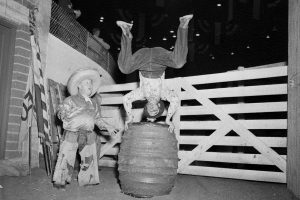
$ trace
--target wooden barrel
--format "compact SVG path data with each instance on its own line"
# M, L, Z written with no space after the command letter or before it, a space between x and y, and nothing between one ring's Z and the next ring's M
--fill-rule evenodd
M167 125L148 122L144 122L140 123L132 123L124 134L122 140L118 157L118 164L119 178L122 192L129 195L137 197L149 197L169 194L174 185L178 166L178 152L177 141L174 133L169 133Z

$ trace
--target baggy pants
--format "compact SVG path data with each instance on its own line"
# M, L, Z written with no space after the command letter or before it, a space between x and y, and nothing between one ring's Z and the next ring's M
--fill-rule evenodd
M186 59L188 51L188 29L186 29L179 27L177 31L177 37L174 48L172 51L167 50L161 47L145 48L141 48L132 55L132 39L122 34L121 41L121 50L118 56L118 65L121 72L125 74L129 74L137 70L141 72L144 77L149 78L160 78L164 72L167 66L168 67L179 69L186 63Z
M59 185L64 185L71 182L72 173L73 173L76 156L77 150L79 150L81 160L80 169L78 176L78 180L79 186L99 184L98 164L98 160L95 140L97 135L91 131L83 133L81 131L81 135L86 134L82 139L79 132L65 131L65 136L63 141L60 146L59 153L53 177L54 184Z

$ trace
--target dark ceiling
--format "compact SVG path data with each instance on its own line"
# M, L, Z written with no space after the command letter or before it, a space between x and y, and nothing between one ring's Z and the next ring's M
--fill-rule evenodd
M186 14L193 13L195 18L190 22L189 33L189 49L188 62L181 70L167 70L167 77L180 76L185 76L221 72L235 69L239 66L243 66L248 67L284 61L287 61L287 40L288 30L287 26L288 18L288 1L284 0L71 0L76 8L81 10L82 16L77 20L90 31L94 27L100 27L101 31L101 36L111 47L110 51L116 59L119 51L121 30L116 24L116 20L122 20L128 22L133 22L133 45L134 51L145 46L149 47L154 46L159 46L169 49L174 45L175 39L170 31L176 31L178 24L178 18ZM104 17L103 22L100 22L100 17Z

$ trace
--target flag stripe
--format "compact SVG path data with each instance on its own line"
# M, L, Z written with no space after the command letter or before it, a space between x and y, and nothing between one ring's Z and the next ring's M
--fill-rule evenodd
M37 118L38 130L38 134L41 140L43 149L45 165L48 176L52 173L52 145L50 133L48 126L48 118L49 120L48 111L45 90L44 88L45 84L45 80L43 74L41 62L40 51L38 40L38 32L36 28L36 23L35 12L39 9L35 8L29 11L29 21L30 29L31 37L30 35L32 54L32 66L34 77L33 76L35 89L35 99Z
M39 114L37 115L39 120L38 121L39 135L44 143L46 143L50 148L52 143L51 141L51 137L49 127L49 122L48 109L46 96L45 89L45 77L43 76L43 72L41 62L40 50L39 43L37 37L38 35L36 29L35 16L31 12L30 19L30 23L31 41L33 60L34 81L37 95L36 94L36 99L37 111Z
M29 71L27 83L24 98L23 100L21 120L19 135L18 144L18 150L23 152L22 153L22 158L30 160L29 159L26 153L29 149L24 149L26 145L26 139L27 141L29 146L29 139L28 141L29 131L30 126L31 128L32 123L33 109L33 105L34 101L32 83L33 85L32 78L33 80L32 70L30 69Z

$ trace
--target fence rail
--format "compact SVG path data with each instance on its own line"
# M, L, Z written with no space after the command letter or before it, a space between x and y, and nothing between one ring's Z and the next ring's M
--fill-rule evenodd
M262 181L286 183L287 130L287 66L277 66L268 68L259 68L239 71L171 79L166 80L166 84L177 92L181 99L181 106L173 118L176 125L175 133L179 143L179 173L187 174ZM122 95L116 96L117 92L123 94L138 87L137 83L102 86L99 91L103 94L102 106L122 106ZM121 137L112 142L102 138L104 143L109 142L111 146L105 150L104 156L100 160L100 165L113 166L117 163L114 157L118 154ZM134 108L135 121L140 121L142 113L142 108ZM208 87L209 83L213 85Z

